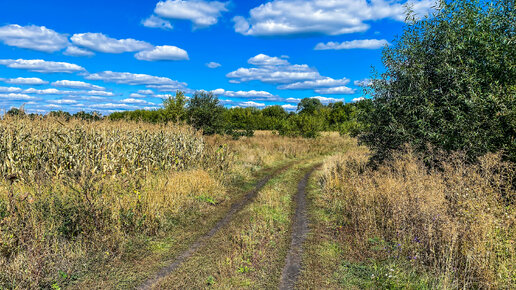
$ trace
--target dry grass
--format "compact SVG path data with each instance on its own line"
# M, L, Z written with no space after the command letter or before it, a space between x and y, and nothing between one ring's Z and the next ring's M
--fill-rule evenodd
M404 265L406 270L434 277L425 283L431 288L516 288L516 194L512 183L515 177L515 166L502 161L500 155L485 155L474 165L467 164L459 154L443 159L439 168L429 170L412 152L397 156L394 161L375 170L367 168L368 150L354 150L334 157L325 164L320 180L322 192L318 200L331 215L330 228L346 253L346 259L353 261L366 261L371 258L377 261L391 261ZM388 271L381 284L372 284L377 286L396 285L397 276Z
M307 155L316 155L334 151L345 139L335 136L326 140L309 140L286 138L262 131L252 138L243 138L237 141L222 136L204 137L187 126L165 126L125 122L85 122L76 120L9 118L0 120L0 263L0 288L48 288L65 286L113 261L132 261L153 252L149 239L164 239L177 229L202 233L204 222L221 215L232 199L239 196L229 190L235 186L248 183L255 178L255 172L261 168L273 166ZM186 242L188 237L176 235ZM135 251L140 254L131 257Z

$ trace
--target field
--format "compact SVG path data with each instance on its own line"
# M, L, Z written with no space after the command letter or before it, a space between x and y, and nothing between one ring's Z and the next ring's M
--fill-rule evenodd
M3 118L0 129L1 164L0 203L0 286L7 289L40 288L165 288L275 288L280 285L285 259L291 250L290 239L298 230L293 221L297 216L298 184L310 169L316 168L306 188L308 235L296 254L303 263L295 285L302 288L511 288L516 285L516 212L513 206L515 194L512 184L516 168L495 154L484 156L476 166L463 162L464 156L444 157L440 167L430 170L410 150L396 157L396 161L373 170L368 167L369 150L359 146L354 139L329 132L317 139L283 137L267 131L256 132L254 137L244 137L238 140L218 135L204 136L187 126L105 121L90 122L56 119Z

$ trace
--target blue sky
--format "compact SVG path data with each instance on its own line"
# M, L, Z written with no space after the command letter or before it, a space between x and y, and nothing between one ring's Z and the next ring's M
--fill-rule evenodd
M302 97L316 97L325 103L339 101L351 102L363 96L363 89L371 72L371 65L381 70L381 48L391 42L402 30L406 1L374 0L278 0L268 1L250 0L214 1L194 0L136 1L99 1L26 0L22 1L0 1L0 111L25 104L25 111L43 113L50 110L81 111L98 111L104 114L119 110L150 109L160 107L163 97L182 89L189 95L196 90L214 91L225 106L253 106L260 107L279 104L291 111ZM429 0L409 0L417 15L427 14L433 3Z

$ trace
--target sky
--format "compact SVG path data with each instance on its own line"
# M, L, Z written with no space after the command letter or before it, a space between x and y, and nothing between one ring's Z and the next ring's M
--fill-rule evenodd
M352 102L364 97L363 88L368 85L373 67L382 71L381 49L389 45L403 30L407 0L274 0L270 1L248 0L213 1L197 0L132 1L110 0L65 0L30 0L20 1L0 0L0 111L23 105L26 112L42 114L52 110L99 112L105 115L115 111L159 108L164 98L180 89L188 96L199 90L212 91L226 107L262 107L281 104L286 110L295 110L300 99L308 97L318 98L324 103L341 101ZM417 15L425 15L431 10L434 2L430 0L408 0Z

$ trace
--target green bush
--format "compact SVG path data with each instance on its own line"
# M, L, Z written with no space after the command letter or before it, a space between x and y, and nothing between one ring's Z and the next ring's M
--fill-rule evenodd
M471 160L488 152L505 151L507 157L516 162L516 21L515 4L513 0L506 0L491 2L472 0L460 1L442 1L433 16L416 21L409 12L408 23L402 35L383 51L383 63L387 71L381 75L377 73L369 92L373 97L372 112L364 115L362 120L369 125L366 131L359 139L374 149L376 161L388 158L394 152L409 144L418 152L423 152L431 161L435 149L447 151L464 151Z

